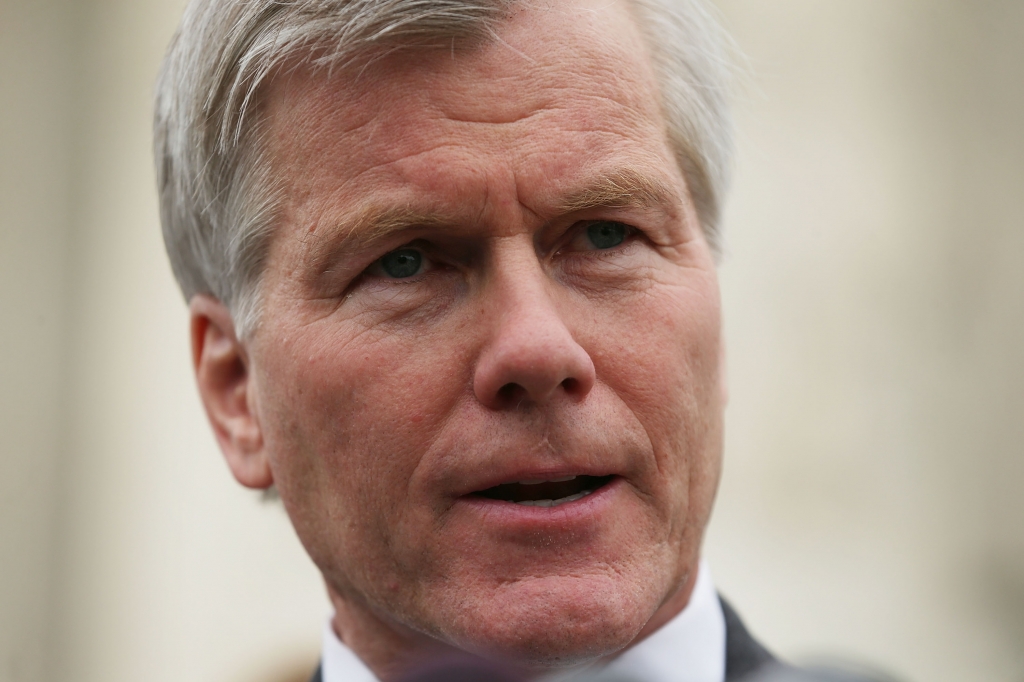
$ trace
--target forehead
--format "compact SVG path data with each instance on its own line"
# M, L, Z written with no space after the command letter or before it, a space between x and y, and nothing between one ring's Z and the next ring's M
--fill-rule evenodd
M613 175L625 166L641 174L674 166L665 135L654 77L644 40L624 3L574 0L521 6L495 29L492 39L477 45L451 44L451 48L394 52L342 74L296 69L276 78L265 99L271 155L293 210L317 210L312 204L355 200L378 203L385 192L388 201L413 204L450 197L457 186L464 195L475 186L485 195L513 175L512 185L542 203L546 192L552 203L584 174ZM316 221L316 215L305 215L303 222Z

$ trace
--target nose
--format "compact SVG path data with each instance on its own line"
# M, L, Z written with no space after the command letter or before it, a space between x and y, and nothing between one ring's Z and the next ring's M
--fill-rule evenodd
M538 272L533 276L510 281L487 306L498 312L492 334L477 362L474 377L474 391L477 399L485 406L497 410L520 406L525 403L546 404L561 395L577 402L583 400L593 387L596 375L592 358L577 342L544 285L542 273Z

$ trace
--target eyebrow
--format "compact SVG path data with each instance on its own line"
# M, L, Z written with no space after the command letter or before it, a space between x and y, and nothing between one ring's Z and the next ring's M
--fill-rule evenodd
M358 211L350 218L344 221L344 228L329 235L310 234L310 260L316 271L325 271L340 252L364 248L393 234L416 228L440 228L449 227L458 222L452 216L428 211L419 211L406 207L384 207L370 205ZM645 209L673 204L674 191L664 182L632 168L623 168L597 177L580 189L570 192L556 201L554 210L556 215L561 216L602 208L634 208Z
M572 193L560 200L558 207L559 213L563 215L598 208L650 208L660 205L671 204L672 190L663 182L632 168L624 168L602 176L582 189Z
M425 228L450 226L453 220L439 214L419 211L401 207L382 208L378 206L370 206L358 211L355 215L344 221L344 227L325 235L309 234L309 259L317 273L326 271L337 256L344 251L357 251L393 234L416 227Z

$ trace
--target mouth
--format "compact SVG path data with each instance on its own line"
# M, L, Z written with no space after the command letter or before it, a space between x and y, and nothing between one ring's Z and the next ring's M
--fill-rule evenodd
M576 475L540 480L526 480L501 484L473 493L470 497L475 497L507 502L524 506L545 507L554 507L580 500L611 483L615 476L600 476Z

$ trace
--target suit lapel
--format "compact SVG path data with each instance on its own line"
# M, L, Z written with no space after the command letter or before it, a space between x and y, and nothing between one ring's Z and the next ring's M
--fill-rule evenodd
M775 662L774 656L755 640L749 633L735 611L723 598L719 597L726 624L726 659L725 682L734 682Z

